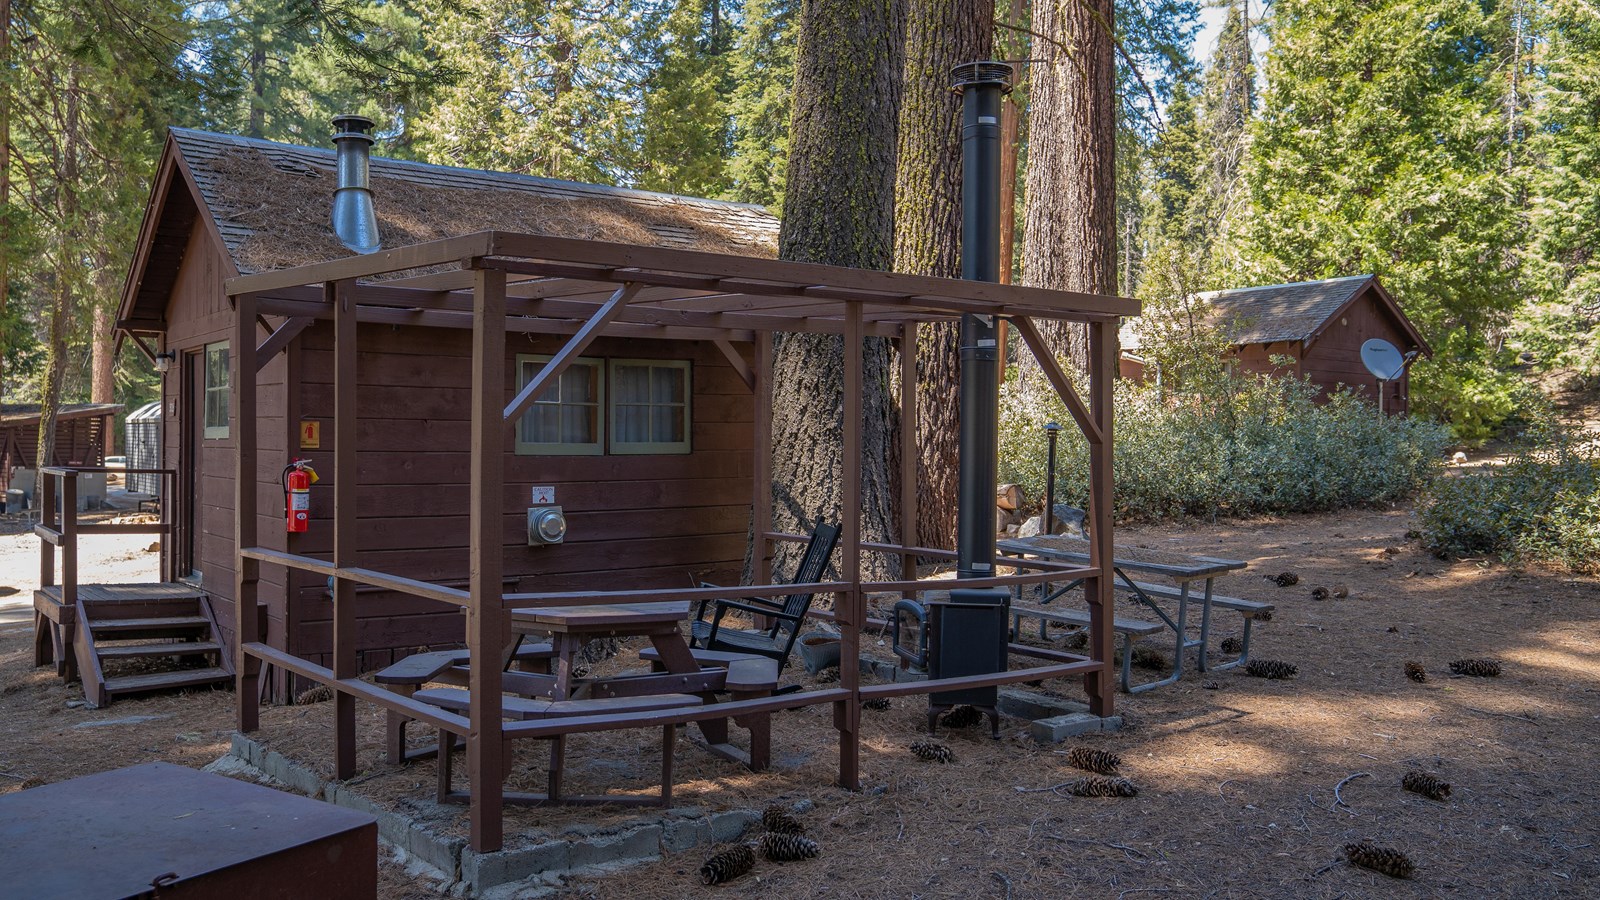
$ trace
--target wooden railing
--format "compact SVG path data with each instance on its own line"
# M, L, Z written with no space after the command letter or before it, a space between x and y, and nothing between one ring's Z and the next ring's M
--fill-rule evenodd
M176 478L176 469L111 469L104 467L51 466L40 469L39 500L40 522L34 526L34 532L40 539L40 587L44 588L56 585L55 555L58 547L61 553L61 602L68 607L76 604L78 583L78 537L86 535L122 534L156 534L168 541L173 530L170 510ZM154 474L162 478L159 520L154 523L99 523L78 521L79 475L112 472L131 474ZM163 553L160 581L171 581L174 553Z

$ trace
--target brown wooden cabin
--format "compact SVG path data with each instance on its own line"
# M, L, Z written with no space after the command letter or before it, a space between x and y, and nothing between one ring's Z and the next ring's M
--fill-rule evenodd
M1403 353L1414 351L1431 356L1431 348L1374 274L1314 281L1234 289L1201 295L1211 308L1209 319L1222 325L1234 346L1233 355L1242 371L1266 374L1289 374L1309 379L1322 388L1323 397L1343 385L1364 389L1366 396L1376 398L1377 382L1362 363L1359 350L1364 342L1375 337L1387 340ZM1138 336L1124 329L1121 376L1142 379L1149 374L1137 352ZM1384 410L1394 415L1409 412L1409 371L1400 379L1388 384ZM1286 366L1273 361L1274 356L1291 360Z
M148 356L170 351L176 358L163 380L163 465L179 469L175 539L162 547L176 568L211 594L228 640L234 640L234 461L226 354L235 316L223 284L229 278L354 255L339 242L330 224L335 152L175 128L166 142L118 315L118 329ZM690 388L657 441L626 440L610 420L629 411L595 404L600 439L566 447L505 442L505 490L513 496L503 521L507 589L580 589L603 573L608 586L687 585L697 577L736 578L743 564L749 522L753 408L750 390L728 357L710 342L604 338L586 350L584 372L605 388L599 397L620 398L641 373ZM438 584L467 583L471 331L411 326L428 318L405 303L385 323L362 321L359 341L361 566ZM370 182L385 249L494 228L762 257L774 256L777 220L756 206L373 157ZM291 315L260 315L257 501L262 546L322 558L331 557L332 480L311 490L311 522L305 534L285 534L282 469L298 456L334 478L333 324L306 318L267 340ZM460 644L463 617L434 603L364 587L359 616L360 668L374 669L423 645ZM273 566L259 586L268 643L305 660L328 662L333 614L324 578ZM570 526L564 544L527 547L525 513L532 486L551 486ZM564 334L520 334L506 350L509 397L536 357L557 352ZM293 688L279 675L271 690L280 699Z
M58 410L53 458L43 465L103 466L108 444L113 434L113 417L123 410L120 404L65 404ZM0 492L10 488L13 468L38 468L38 435L41 411L38 405L4 404L0 409Z

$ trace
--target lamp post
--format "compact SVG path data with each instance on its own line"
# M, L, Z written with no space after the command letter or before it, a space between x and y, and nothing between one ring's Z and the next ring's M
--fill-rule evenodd
M1047 455L1047 470L1045 492L1044 526L1042 530L1044 534L1053 534L1054 487L1056 463L1057 442L1061 427L1058 423L1052 421L1045 425L1048 446Z

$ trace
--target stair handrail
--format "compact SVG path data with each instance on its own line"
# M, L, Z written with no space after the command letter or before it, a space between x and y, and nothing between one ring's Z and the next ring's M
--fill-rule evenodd
M163 547L170 550L169 538L174 529L169 499L173 497L177 473L175 469L155 468L110 468L102 466L48 466L40 468L40 520L32 530L40 539L40 588L44 589L56 585L55 548L61 549L61 604L75 607L78 597L78 539L80 535L103 534L156 534L162 536ZM110 472L159 475L163 480L157 523L96 523L78 521L78 475ZM161 581L173 581L174 553L163 552L161 564Z

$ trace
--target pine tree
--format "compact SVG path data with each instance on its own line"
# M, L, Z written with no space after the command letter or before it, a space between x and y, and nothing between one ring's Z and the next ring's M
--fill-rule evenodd
M730 199L759 204L775 209L781 208L786 182L794 64L796 0L745 0L742 25L730 65L734 85L730 106L733 122L732 155L726 171L731 184L725 195Z
M728 189L727 159L730 149L729 95L732 75L730 69L733 32L723 13L721 0L683 0L670 6L670 11L647 19L649 71L643 87L643 117L636 181L639 187L695 196L718 197Z

